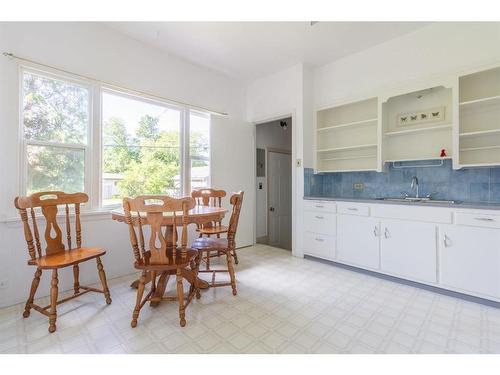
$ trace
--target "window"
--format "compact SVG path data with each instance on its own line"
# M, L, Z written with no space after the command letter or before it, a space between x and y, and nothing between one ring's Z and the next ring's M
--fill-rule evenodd
M189 151L190 159L190 179L191 189L194 189L210 187L210 117L207 115L202 113L191 111L190 113L189 130L190 128L189 143L190 147Z
M182 196L180 138L182 114L180 110L116 93L104 91L102 97L102 130L103 134L102 197L103 205L120 204L123 197L147 194L165 194L173 196Z
M189 195L192 188L210 187L210 115L186 107L174 106L165 102L110 89L97 84L23 68L22 73L22 118L24 149L23 195L40 191L59 190L69 192L84 191L91 196L90 208L108 207L121 204L122 197L146 194L165 194L173 196Z
M88 143L88 131L90 127L90 93L89 88L72 82L54 78L33 72L23 71L22 78L22 121L24 134L26 159L25 180L26 193L30 194L38 191L61 190L68 192L85 191L85 161Z

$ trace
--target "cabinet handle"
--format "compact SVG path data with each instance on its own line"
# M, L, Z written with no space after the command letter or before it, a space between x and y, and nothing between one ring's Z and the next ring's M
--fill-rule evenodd
M347 210L352 211L359 211L357 210L359 209L350 207L348 208L347 209Z
M322 205L315 205L316 208L324 208L324 206Z
M390 234L387 228L387 226L384 231L384 236L386 239L390 238Z
M373 232L374 236L377 237L378 237L378 228L379 227L375 226Z
M475 220L482 221L486 221L491 222L496 220L492 218L480 217L476 217Z
M324 217L322 216L315 216L315 218L320 219L324 219Z
M316 241L320 242L324 242L324 239L320 238L315 238Z
M445 234L443 238L443 243L445 247L449 247L450 246L449 241L449 237Z

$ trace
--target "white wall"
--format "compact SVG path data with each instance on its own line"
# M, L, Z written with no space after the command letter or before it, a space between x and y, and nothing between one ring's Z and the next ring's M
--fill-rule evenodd
M280 125L281 120L277 120L266 123L256 125L256 148L261 148L266 150L270 148L278 149L292 152L292 119L290 118L282 119L287 122L288 126L287 129L283 129ZM256 184L256 238L267 236L267 221L268 215L267 206L267 178L268 171L266 166L266 177L257 177ZM262 184L262 189L259 189L259 184ZM267 154L266 156L266 165L267 163Z
M212 182L214 186L230 191L244 189L245 195L237 240L239 246L251 245L254 239L254 222L255 200L254 175L246 172L254 168L253 127L246 123L244 117L244 89L222 75L186 62L122 35L101 25L92 23L0 23L0 52L7 51L25 57L109 82L113 82L132 89L140 90L229 113L229 118L214 117L212 124ZM16 62L0 56L0 178L0 258L4 260L0 265L0 281L8 281L7 287L0 290L0 307L22 301L27 297L34 269L26 265L27 253L21 226L18 221L5 223L6 219L17 217L12 201L19 191L18 72ZM106 247L108 253L103 260L109 278L132 272L132 255L125 225L113 222L108 214L84 218L84 244ZM82 268L81 277L83 282L94 282L98 280L94 264ZM48 286L46 278L40 285L40 295L48 294ZM61 277L62 290L71 285L68 275Z
M311 136L304 137L304 121L309 125L313 114L310 109L311 79L310 69L302 64L298 64L281 72L264 77L253 82L247 87L247 121L255 123L260 123L276 119L292 113L292 195L293 199L292 206L292 251L295 256L303 257L301 242L301 231L297 229L302 227L302 216L298 213L302 212L302 201L304 184L303 173L303 164L299 167L294 166L296 160L303 160L304 141L311 142ZM307 149L311 148L313 144L305 143Z
M500 61L500 23L473 22L451 23L435 23L413 32L336 61L314 70L314 104L316 108L328 106L337 101L346 98L377 94L387 88L402 86L409 82L416 80L430 79L434 77L445 76L471 67L485 65Z

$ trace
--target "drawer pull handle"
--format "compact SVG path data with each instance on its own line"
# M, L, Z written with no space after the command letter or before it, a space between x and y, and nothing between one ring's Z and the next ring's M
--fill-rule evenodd
M475 219L479 221L484 221L491 222L496 220L492 218L480 217L476 217Z
M348 211L359 211L357 210L359 209L350 207L346 209L350 210Z
M315 218L320 219L324 219L324 217L322 216L315 216Z
M386 239L390 238L390 234L387 228L385 228L384 232L384 236Z
M320 242L324 242L324 239L320 238L315 238L316 241Z
M374 236L377 237L378 237L378 228L379 227L375 226L373 232Z
M324 206L322 205L315 205L316 208L324 208Z
M449 238L446 234L445 236L444 234L443 241L445 247L449 247L450 245Z

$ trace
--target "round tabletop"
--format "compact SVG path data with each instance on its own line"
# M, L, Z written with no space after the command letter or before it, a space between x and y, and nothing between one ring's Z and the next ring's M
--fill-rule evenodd
M192 209L188 211L188 223L198 223L202 224L211 221L219 221L223 219L228 210L228 209L223 208L198 205ZM111 211L112 219L121 222L125 222L125 214L123 208ZM163 225L173 225L172 218L173 220L173 213L164 213ZM141 216L142 221L145 225L147 222L146 215L144 212ZM181 217L177 216L176 224L181 226ZM182 216L182 211L176 214Z

